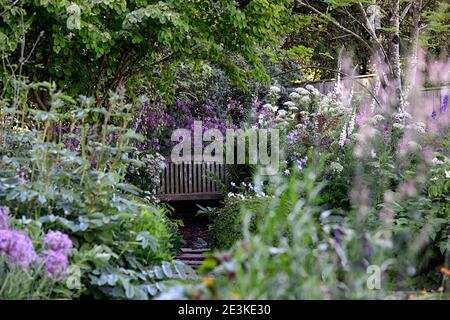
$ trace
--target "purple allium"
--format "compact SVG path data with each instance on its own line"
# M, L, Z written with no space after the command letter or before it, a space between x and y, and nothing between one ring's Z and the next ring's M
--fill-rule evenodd
M44 239L44 244L51 250L55 251L59 251L66 255L69 255L73 247L72 242L69 237L65 234L58 231L51 231L46 234L46 235Z
M447 95L445 96L444 96L442 104L440 109L440 113L445 113L448 107L449 99L448 95Z
M23 267L27 267L37 259L37 256L33 247L31 239L24 233L18 231L10 230L0 230L0 252L3 252L6 256L9 262Z
M0 230L4 229L8 229L9 224L8 223L8 215L6 209L2 206L0 206Z
M43 260L45 265L45 269L50 277L58 281L62 282L65 278L67 274L67 270L69 263L67 256L63 252L59 251L51 250L45 250L43 253Z

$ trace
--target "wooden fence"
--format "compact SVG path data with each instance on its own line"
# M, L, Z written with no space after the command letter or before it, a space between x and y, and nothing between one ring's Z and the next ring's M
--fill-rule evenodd
M422 99L428 103L424 108L429 108L430 115L434 111L438 111L442 104L444 97L449 95L450 91L450 87L431 87L423 90ZM353 81L354 85L355 91L359 92L363 92L368 90L372 90L374 83L375 75L365 75L361 76L356 76L351 78L345 77L342 78L341 81L344 86L349 87L349 82ZM300 83L300 86L305 86L309 84L313 86L317 89L323 94L327 94L333 91L336 83L336 79L327 79L323 80L304 82Z
M226 181L224 164L209 162L211 163L204 162L200 163L194 162L188 162L178 163L168 162L160 177L160 187L158 191L158 198L163 201L196 200L216 200L222 198L217 181Z

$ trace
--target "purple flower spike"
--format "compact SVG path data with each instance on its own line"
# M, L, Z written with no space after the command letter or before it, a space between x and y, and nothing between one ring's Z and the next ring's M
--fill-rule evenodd
M440 113L442 113L446 112L446 111L448 107L449 99L448 95L447 95L445 96L444 96L442 104L440 109Z

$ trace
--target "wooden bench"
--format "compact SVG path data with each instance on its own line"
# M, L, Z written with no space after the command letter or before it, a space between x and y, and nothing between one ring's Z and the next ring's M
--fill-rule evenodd
M195 162L179 163L168 162L165 169L161 174L160 183L160 187L156 196L162 201L202 200L219 200L223 198L216 180L225 181L225 175L224 164L203 162L199 163Z

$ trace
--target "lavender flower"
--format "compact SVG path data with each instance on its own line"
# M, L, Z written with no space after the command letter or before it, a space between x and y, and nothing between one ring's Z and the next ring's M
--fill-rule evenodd
M63 252L59 251L51 250L47 250L43 252L43 260L45 265L45 269L48 275L52 278L58 281L62 282L65 278L67 274L67 270L69 263L67 256Z
M4 207L0 206L0 230L4 229L8 229L8 215L6 209Z
M49 249L53 251L57 251L61 252L66 255L69 255L71 251L73 246L72 242L69 237L65 234L58 231L51 231L46 234L46 235L44 239L44 243Z
M3 252L6 256L9 262L23 267L27 267L37 259L37 256L33 247L31 239L25 234L21 232L12 230L0 230L0 252Z

